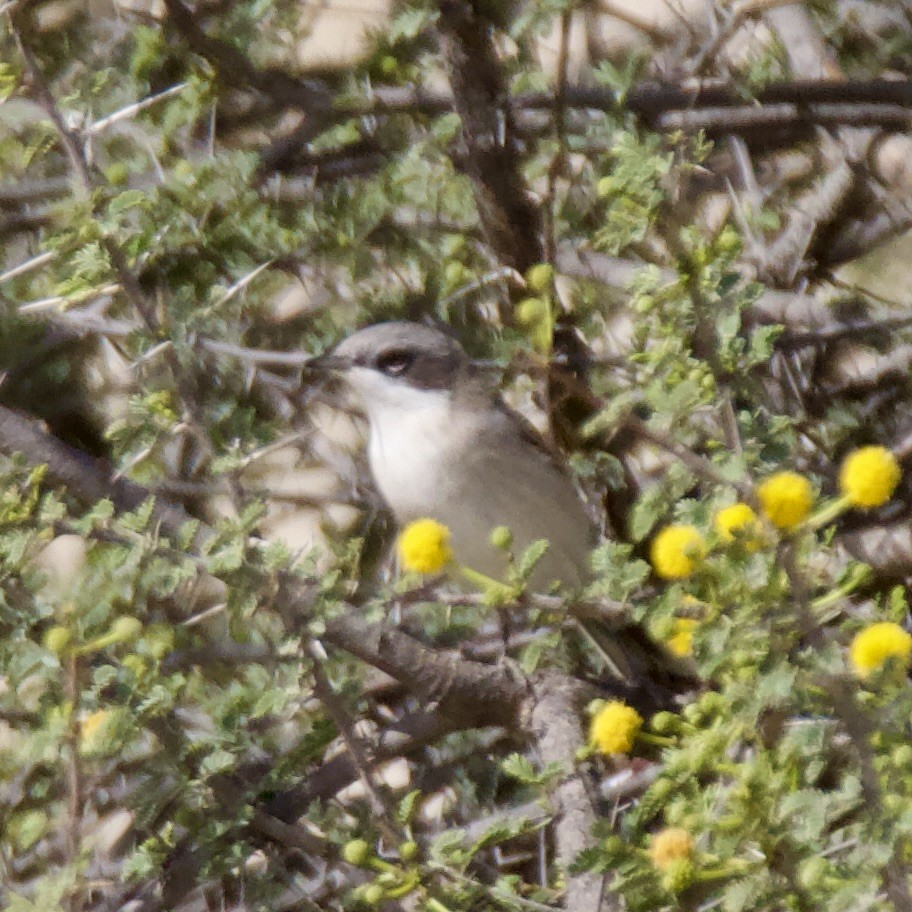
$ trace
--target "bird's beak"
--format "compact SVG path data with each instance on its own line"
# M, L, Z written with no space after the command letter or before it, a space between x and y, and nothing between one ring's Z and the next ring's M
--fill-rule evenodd
M341 357L330 352L310 359L306 364L307 370L322 373L327 373L335 371L345 371L352 365L348 358Z

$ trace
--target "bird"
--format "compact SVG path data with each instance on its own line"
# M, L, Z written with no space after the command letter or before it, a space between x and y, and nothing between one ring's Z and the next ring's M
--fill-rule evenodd
M491 531L506 525L512 536L513 552L519 554L540 539L549 543L527 582L529 592L546 593L555 584L568 591L580 591L590 578L589 557L599 538L598 531L561 456L525 418L507 406L497 390L475 366L460 343L446 331L420 323L395 321L374 324L352 333L327 354L311 359L311 369L336 373L360 401L369 426L367 454L370 471L378 491L401 528L418 519L430 518L447 527L455 561L497 581L507 573L509 556L491 542ZM622 683L631 684L657 671L691 678L680 662L631 622L614 624L606 631L604 622L577 615L577 622Z

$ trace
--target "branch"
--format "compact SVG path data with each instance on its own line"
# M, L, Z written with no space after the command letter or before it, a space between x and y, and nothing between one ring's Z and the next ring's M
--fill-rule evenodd
M93 201L95 182L88 158L75 133L67 127L35 56L23 37L23 31L13 15L11 19L11 31L37 101L51 121L70 161L78 193L84 200L90 202L93 216L99 213L102 196ZM161 330L154 306L147 298L136 275L131 271L127 255L111 235L102 233L100 241L109 258L122 290L152 336L161 338ZM208 457L212 457L212 444L204 430L204 423L189 380L173 348L168 348L164 354L188 423L192 427L198 444Z
M453 93L453 105L460 116L465 153L461 162L472 181L480 218L489 242L503 264L522 271L542 260L541 217L529 195L520 172L520 162L514 138L512 116L504 108L506 87L493 42L490 23L481 17L469 0L444 0L440 5L440 33L441 49Z
M796 277L806 259L807 254L821 227L831 223L841 209L855 185L856 175L844 158L812 189L797 199L788 214L786 227L774 241L768 245L761 262L757 264L758 275L763 282L786 287L793 285Z
M817 116L832 116L835 107L852 112L855 119L869 119L872 124L885 120L899 126L899 118L904 115L907 126L912 106L912 80L875 79L864 81L798 79L770 85L757 91L750 104L737 89L719 85L646 83L634 86L623 96L606 87L567 85L563 93L563 102L568 108L633 113L652 125L663 115L673 112L693 112L710 109L728 112L718 117L746 116L747 112L767 108L769 118L778 106L777 125L782 126L816 122ZM434 115L453 110L456 101L451 93L410 87L376 87L367 103L338 109L339 116L352 117L404 113ZM521 93L506 100L513 110L554 110L555 96L551 92Z
M300 783L275 795L262 805L264 811L281 820L288 822L296 820L314 801L327 801L358 779L358 768L352 756L346 751L335 756L302 779ZM378 763L395 758L412 756L447 735L466 728L454 718L433 710L422 709L397 721L379 736L371 751L374 762Z
M136 509L152 496L146 488L125 478L114 479L110 467L100 460L95 460L43 430L39 422L4 406L0 406L0 453L9 456L21 454L31 466L47 465L49 481L66 488L69 493L86 506L108 498L119 512L128 512ZM153 517L167 535L176 535L188 523L195 520L182 507L157 497L153 509ZM195 537L196 547L201 546L211 533L201 525Z
M451 654L441 654L399 631L380 625L369 625L354 615L355 607L352 615L329 621L323 639L387 673L424 698L439 702L442 710L468 723L515 726L524 692L520 675L509 668L468 661ZM113 480L109 467L88 457L39 428L37 422L0 405L0 453L7 455L22 454L30 465L47 465L49 478L55 483L63 486L82 503L90 505L107 498L122 512L136 509L152 495L145 487L123 478ZM152 512L164 533L174 535L194 519L179 506L158 497ZM289 578L287 614L299 618L308 618L312 612L312 598L309 588ZM200 523L196 536L197 548L212 534L211 529Z
M581 852L595 845L593 830L597 817L594 805L576 765L576 752L586 743L580 721L580 705L583 699L583 691L579 684L565 677L548 676L534 686L534 697L529 713L529 728L536 741L542 764L558 763L566 773L555 789L554 794L558 809L555 831L557 862L566 870ZM568 876L563 906L570 912L597 912L601 909L604 890L602 875L585 872ZM612 908L620 908L616 903L612 903Z
M358 778L358 768L350 754L346 751L333 757L294 787L255 804L251 829L273 840L287 845L287 831L280 824L292 824L316 801L327 801ZM153 880L113 896L102 906L108 912L115 912L128 906L135 912L155 912L175 908L188 893L198 886L200 868L207 859L203 851L196 848L189 840L185 840L171 852L164 866L164 876L161 882ZM454 720L435 712L420 711L397 722L395 730L387 730L380 737L373 751L374 762L381 762L398 757L408 757L423 751L428 745L461 728ZM315 843L316 854L325 855L325 847ZM295 827L295 832L300 835L301 827ZM261 768L255 775L262 777Z
M497 725L515 728L518 724L520 705L526 694L524 682L520 674L509 665L492 665L469 661L455 654L437 652L402 632L382 624L369 624L353 614L329 621L321 639L339 647L405 684L408 689L421 696L425 703L438 703L442 712L453 716L467 727Z
M164 0L169 19L194 51L214 66L222 80L230 86L250 86L273 101L277 106L302 110L312 115L324 113L332 107L332 98L326 86L315 80L304 80L291 76L279 68L260 69L251 64L246 56L230 44L208 36L197 22L192 11L180 0Z

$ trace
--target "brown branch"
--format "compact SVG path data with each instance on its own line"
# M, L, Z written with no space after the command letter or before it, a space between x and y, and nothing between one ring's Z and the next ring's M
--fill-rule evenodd
M553 793L558 813L555 828L557 862L565 871L581 852L595 845L593 830L597 817L593 801L577 768L576 752L586 743L579 716L585 696L579 684L566 677L549 675L533 685L533 697L528 713L528 727L536 741L538 753L543 764L557 763L565 771ZM585 872L568 876L563 906L571 912L598 912L602 908L604 888L602 875ZM618 902L612 902L612 908L619 908Z
M521 678L513 669L467 661L454 655L439 653L397 630L363 622L353 607L352 614L328 622L323 639L387 673L426 699L439 702L442 710L463 720L486 725L515 725L519 705L524 693ZM69 493L88 506L102 499L110 499L118 511L134 510L151 496L146 488L126 479L113 480L108 467L87 457L39 428L37 422L0 405L0 453L7 455L22 454L30 465L47 465L49 480L66 487ZM178 506L157 498L152 513L165 534L175 535L193 518ZM286 594L288 598L287 615L298 619L310 617L312 606L311 590L299 580L289 579ZM199 523L196 540L199 546L212 534L212 530Z
M465 148L459 162L471 178L480 218L488 240L501 263L521 271L542 260L541 216L529 195L520 172L520 160L515 142L512 115L504 108L506 86L493 43L490 23L482 18L469 0L441 0L439 25L441 49L453 94L453 104L462 121L462 138Z
M863 81L797 79L769 85L757 91L749 104L739 90L725 86L696 84L686 86L662 83L644 83L632 87L622 96L605 87L567 85L564 91L564 103L568 108L633 113L651 125L661 116L673 112L696 111L709 108L735 112L744 112L787 104L792 109L780 113L777 125L784 126L800 121L814 123L816 112L826 114L829 105L855 110L855 119L863 109L872 123L880 122L878 118L896 119L900 110L905 110L907 119L912 111L912 80L894 80L878 79ZM370 102L338 109L338 117L405 113L435 115L453 110L455 102L452 93L415 87L380 87L372 90ZM513 110L550 111L554 109L555 97L552 92L536 92L495 99L499 104L508 103Z
M47 465L48 478L53 484L65 487L69 493L87 507L108 498L120 513L135 510L152 496L146 488L125 478L113 479L110 466L99 460L95 460L46 432L37 421L4 406L0 406L0 453L9 456L21 454L31 466ZM152 516L166 534L175 535L188 523L195 520L182 507L156 497ZM211 533L201 526L197 532L195 540L199 547Z
M768 245L757 267L759 278L768 283L784 287L791 287L805 260L808 252L820 229L833 221L855 186L856 174L847 162L842 160L813 188L798 199L790 209L786 222L786 226L777 238Z
M882 577L906 580L912 572L912 529L907 518L891 523L880 523L868 528L844 532L839 535L839 541L853 557L868 564Z
M357 615L353 613L327 622L326 630L321 639L343 649L400 681L425 701L439 703L441 712L453 716L466 726L495 725L516 726L521 702L525 696L525 684L520 674L512 666L487 664L469 661L455 654L437 652L398 630L382 624L368 624Z
M865 217L854 219L846 224L837 226L835 231L822 240L814 250L817 272L832 269L846 262L856 259L908 230L912 225L912 211L892 190L879 193L875 202L879 209ZM875 183L872 178L868 180L869 187Z
M358 776L369 802L373 818L381 834L394 845L405 838L396 822L394 809L388 805L375 785L373 765L366 749L355 731L354 723L350 718L342 702L334 691L323 667L324 653L321 645L312 640L308 646L313 664L314 691L335 725L357 770Z
M398 729L383 736L374 754L375 761L411 753L451 731L482 725L518 726L519 708L526 692L521 677L510 668L468 661L453 655L440 654L404 634L351 617L331 621L323 639L385 671L427 701L439 701L441 712L426 712L399 722ZM87 505L108 496L119 510L133 510L149 497L147 489L124 479L112 481L109 470L38 428L38 423L0 406L0 452L9 455L20 453L33 465L47 465L49 477ZM264 806L256 805L252 829L285 844L314 848L304 831L281 828L280 823L292 823L313 800L332 795L358 776L358 764L349 752L334 758L297 788L277 796ZM166 866L165 889L166 905L185 895L196 883L201 857L188 845L176 851ZM155 506L156 517L165 533L175 533L191 518L180 508L159 499ZM296 591L288 614L306 617L312 605L306 588ZM160 908L155 894L141 889L134 894L142 910ZM212 531L201 524L197 540L203 542Z
M346 751L335 756L307 775L296 785L276 794L262 805L263 810L281 820L294 821L315 801L326 801L358 779L358 768L352 756ZM382 762L398 757L408 757L418 753L448 734L467 728L451 716L447 716L436 710L421 709L396 721L392 727L381 733L372 749L373 762Z
M290 837L298 843L309 834L297 827L292 831L285 830L280 824L292 825L315 801L327 801L358 778L357 766L348 751L334 757L303 779L300 784L254 805L253 825L257 831L271 840L287 845ZM160 883L154 880L111 896L103 907L108 912L124 908L127 904L136 912L158 912L175 907L199 882L200 867L207 860L205 855L188 840L181 843L171 852L164 866L164 877ZM381 735L373 753L376 762L415 755L442 737L462 728L454 720L436 713L423 710L397 721L395 730L388 730ZM326 855L324 843L314 842L304 850L320 856Z
M187 42L193 51L213 65L224 82L232 86L251 87L270 99L278 106L302 110L312 115L324 113L332 107L332 98L326 86L315 80L299 79L278 68L259 69L252 64L245 55L228 43L207 35L199 25L192 11L180 0L164 0L169 20Z

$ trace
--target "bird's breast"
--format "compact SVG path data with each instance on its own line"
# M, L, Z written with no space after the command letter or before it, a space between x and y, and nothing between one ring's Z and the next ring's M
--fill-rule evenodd
M569 585L579 585L585 578L588 551L592 544L592 526L568 476L556 469L535 449L523 443L518 436L485 434L469 417L458 415L443 402L431 399L386 420L373 420L368 454L376 486L401 525L428 516L448 526L455 555L459 562L494 578L503 578L507 570L507 557L490 543L490 532L497 526L507 526L513 531L517 555L539 538L551 542L532 582L543 585L555 579Z
M371 470L380 493L400 523L435 514L437 508L449 498L451 490L449 467L452 444L452 418L446 402L442 396L395 415L381 416L381 420L372 423L368 453Z

